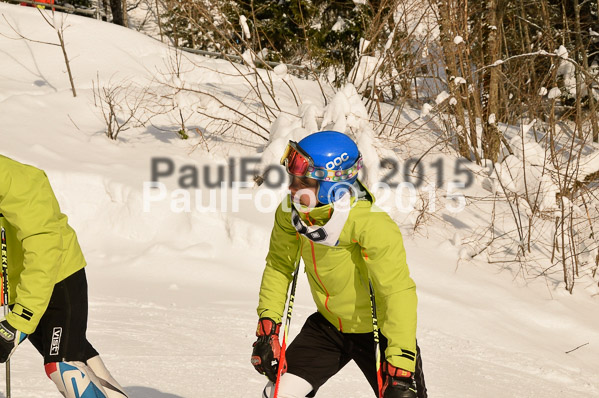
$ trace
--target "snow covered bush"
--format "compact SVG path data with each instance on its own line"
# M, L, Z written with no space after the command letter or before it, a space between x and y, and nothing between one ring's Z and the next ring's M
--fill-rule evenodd
M536 120L517 128L506 126L502 129L504 134L511 137L502 157L489 171L482 186L492 193L497 206L507 204L512 215L511 219L491 220L489 228L476 239L487 243L485 250L491 262L498 261L517 264L522 274L527 276L544 277L556 283L561 280L564 288L571 292L578 281L587 282L595 277L599 260L598 254L599 242L595 229L599 222L599 184L589 178L590 173L599 169L599 156L587 133L586 139L578 139L575 133L564 124L562 129Z

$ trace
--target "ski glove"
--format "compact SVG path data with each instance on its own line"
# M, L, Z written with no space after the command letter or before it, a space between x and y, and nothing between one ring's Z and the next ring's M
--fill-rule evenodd
M396 367L385 361L382 366L384 381L381 396L383 398L417 398L416 389L416 385L412 373Z
M19 331L14 328L5 320L0 321L0 363L3 363L7 361L20 343L24 341L27 336L26 334Z
M252 364L259 373L267 376L270 381L276 382L280 356L281 348L279 341L279 335L281 323L276 324L271 318L260 318L258 324L256 335L258 337L257 341L253 344L253 348L251 360ZM286 370L286 362L282 366L282 375Z

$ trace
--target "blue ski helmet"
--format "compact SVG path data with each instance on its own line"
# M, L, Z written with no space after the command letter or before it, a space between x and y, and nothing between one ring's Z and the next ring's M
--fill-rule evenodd
M324 131L310 134L296 144L311 158L312 163L306 175L319 181L317 196L318 201L323 204L328 204L339 198L343 192L348 191L357 178L358 172L362 165L362 157L354 141L344 134L336 131Z

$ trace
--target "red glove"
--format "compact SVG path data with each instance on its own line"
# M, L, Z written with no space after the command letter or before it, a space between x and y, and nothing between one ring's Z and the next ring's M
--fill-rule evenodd
M382 398L416 398L416 386L412 372L407 371L396 367L387 362L383 362L382 366L383 376L383 385L381 395Z
M271 318L259 318L256 334L258 338L253 345L253 350L251 360L252 364L258 372L267 376L270 381L276 382L280 356L281 348L279 341L279 335L281 323L276 324ZM287 367L285 362L282 366L282 370L281 374L285 373Z

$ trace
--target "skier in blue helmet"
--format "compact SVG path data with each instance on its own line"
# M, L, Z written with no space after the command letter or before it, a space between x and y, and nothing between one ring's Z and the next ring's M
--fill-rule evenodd
M362 165L362 157L355 143L347 135L333 131L324 131L311 134L298 142L290 141L281 160L290 176L290 194L277 209L259 295L257 339L253 346L251 362L258 372L267 376L269 381L262 393L263 398L283 398L314 397L321 386L348 363L353 360L363 372L377 398L427 398L419 347L416 343L416 287L409 274L401 233L393 220L383 211L374 205L374 197L357 178ZM303 261L317 311L308 318L301 330L286 350L279 340L288 289L301 257Z

